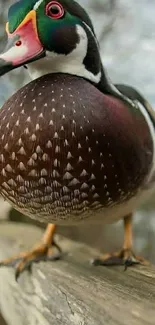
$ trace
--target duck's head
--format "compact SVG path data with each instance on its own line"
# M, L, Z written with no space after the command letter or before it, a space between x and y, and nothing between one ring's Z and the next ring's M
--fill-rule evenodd
M47 73L56 72L63 72L77 75L88 79L97 84L100 82L102 71L102 66L97 41L91 21L84 9L74 0L20 0L10 7L8 15L8 22L6 25L6 29L8 37L8 42L5 50L0 56L0 76L11 70L23 65L27 67L33 79Z

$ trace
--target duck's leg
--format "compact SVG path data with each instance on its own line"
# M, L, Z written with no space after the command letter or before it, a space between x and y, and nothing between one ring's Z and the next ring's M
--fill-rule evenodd
M145 259L139 256L136 256L133 252L132 248L133 248L132 228L132 214L131 214L124 217L124 238L123 247L120 251L110 254L105 254L93 260L93 264L96 265L110 266L117 265L125 265L125 269L129 266L131 266L135 264L149 264Z
M60 247L55 243L53 238L55 233L56 225L52 224L48 224L42 239L41 242L34 246L30 251L22 252L17 255L10 258L4 260L0 262L0 266L10 266L15 267L16 271L15 276L17 280L19 276L26 269L30 270L33 262L38 262L42 260L46 261L47 260L56 260L60 258L62 254L61 251ZM53 246L57 247L58 253L53 253L52 245Z

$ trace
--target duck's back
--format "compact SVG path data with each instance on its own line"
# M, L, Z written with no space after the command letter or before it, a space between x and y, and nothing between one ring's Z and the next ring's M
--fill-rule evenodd
M33 81L21 89L6 102L0 111L0 146L1 150L0 157L0 190L3 196L8 199L16 208L33 217L43 221L56 222L78 220L89 217L89 213L93 213L128 200L133 197L138 190L144 186L151 172L153 164L154 146L150 127L147 122L148 118L141 110L126 104L122 101L111 96L105 95L89 82L81 78L63 74L50 74Z

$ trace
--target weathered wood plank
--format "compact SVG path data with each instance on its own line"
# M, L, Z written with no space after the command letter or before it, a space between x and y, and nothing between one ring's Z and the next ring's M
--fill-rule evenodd
M70 250L71 254L65 257L62 261L43 263L37 264L33 266L33 274L31 275L26 272L21 276L17 284L14 279L14 273L12 269L0 268L0 308L3 315L9 325L97 325L147 325L155 323L155 267L139 267L129 269L125 273L122 267L110 268L96 267L90 266L89 260L97 253L85 245L73 242L66 239L59 238L59 242L66 251ZM35 227L26 225L8 224L0 224L0 259L17 252L20 244L20 249L30 247L34 242L40 238L42 231Z

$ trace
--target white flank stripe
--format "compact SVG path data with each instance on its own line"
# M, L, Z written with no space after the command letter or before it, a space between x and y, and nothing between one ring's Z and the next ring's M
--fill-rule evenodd
M137 103L140 110L143 115L144 116L147 123L149 127L152 138L153 144L153 156L152 167L149 175L148 176L148 182L152 180L151 179L155 172L155 129L150 117L150 116L146 108L137 100L133 101Z

